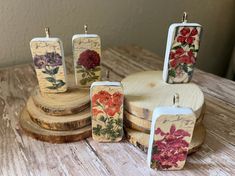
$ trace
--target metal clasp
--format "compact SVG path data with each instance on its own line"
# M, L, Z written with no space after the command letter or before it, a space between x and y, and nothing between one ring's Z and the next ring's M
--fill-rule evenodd
M106 81L109 81L110 77L110 71L108 70L106 70L105 75Z
M188 16L187 12L183 12L182 21L183 23L187 23L187 20Z
M46 27L45 29L46 37L49 38L50 36L50 31L49 27Z
M88 32L88 27L85 23L84 27L84 31L86 35Z
M176 92L173 98L173 106L178 107L179 107L179 94L177 93Z

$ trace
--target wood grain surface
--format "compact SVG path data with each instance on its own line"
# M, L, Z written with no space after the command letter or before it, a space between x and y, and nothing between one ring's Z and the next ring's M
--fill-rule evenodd
M150 132L151 124L151 120L147 120L147 119L140 118L132 114L127 111L124 111L124 116L125 124L128 128L132 128L132 129L146 133L149 133ZM196 123L197 124L201 123L204 117L205 111L205 104L202 108L202 110L200 116L197 118Z
M183 107L187 107L191 108L194 112L197 118L199 118L204 102L204 96L202 92L198 86L193 83L183 84L168 84L163 81L162 75L162 71L146 71L142 72L139 72L128 76L122 80L123 88L124 86L125 102L125 108L131 113L139 117L147 119L151 119L153 111L156 106L173 106L173 98L175 93L179 93L179 106Z
M32 98L36 106L40 108L46 113L50 115L58 115L56 116L62 115L60 116L67 115L77 113L84 110L85 109L90 106L90 104L89 89L85 89L71 88L65 92L57 94L49 94L40 92L38 88L37 88L33 91L32 96Z
M31 118L31 120L41 127L45 129L51 130L64 131L71 131L76 129L85 127L86 126L91 125L91 115L90 108L88 108L85 110L76 114L67 115L63 116L54 116L46 114L46 113L37 107L35 105L32 99L32 97L30 97L27 102L26 108Z
M86 138L91 136L91 125L86 126L82 128L74 130L60 131L50 130L42 128L39 126L33 121L32 120L29 113L28 113L26 109L23 109L22 113L21 113L19 121L20 121L20 125L26 134L34 138L39 140L48 142L53 143L62 143L78 141Z
M45 142L38 141L26 135L19 126L19 119L20 113L25 105L28 98L37 84L34 70L31 64L27 64L6 68L0 70L0 141L0 175L6 176L13 175L25 176L40 175L61 175L66 176L75 175L115 175L119 176L128 175L145 176L154 175L162 176L197 175L220 175L224 176L231 175L235 175L235 157L233 154L235 151L235 98L234 94L235 90L235 83L229 80L195 69L194 76L192 81L200 87L205 96L205 102L207 106L203 122L207 133L204 143L198 151L188 157L185 167L182 171L172 172L156 172L149 169L146 163L146 154L125 140L119 143L97 143L91 138L77 142L64 144L52 144ZM106 70L110 70L110 81L120 81L126 76L133 73L146 70L162 70L163 59L155 54L138 46L125 46L109 48L102 52L102 74L104 78ZM67 70L73 73L73 61L72 57L66 57ZM72 80L69 84L73 85L75 84Z

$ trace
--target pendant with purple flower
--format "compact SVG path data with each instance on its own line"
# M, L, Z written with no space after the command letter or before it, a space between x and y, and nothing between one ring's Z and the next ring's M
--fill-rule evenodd
M34 64L36 69L39 69L43 71L41 72L47 75L45 78L47 81L51 83L51 86L46 87L49 89L57 89L62 87L66 84L65 83L64 81L59 79L59 80L56 79L56 75L58 72L61 65L62 67L62 59L61 55L55 52L48 52L44 55L38 55L34 56L33 61L34 59Z

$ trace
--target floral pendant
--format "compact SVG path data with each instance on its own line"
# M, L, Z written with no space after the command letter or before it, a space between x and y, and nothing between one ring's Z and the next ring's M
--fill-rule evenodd
M98 35L92 34L80 34L73 36L73 54L74 58L75 74L76 83L81 87L88 87L94 82L100 80L101 76L101 70L100 66L101 56L101 47L100 38Z
M184 110L181 108L170 110L171 109L158 108L157 112L155 111L153 115L153 118L149 143L148 158L148 163L151 168L159 170L178 170L182 169L186 161L188 151L192 136L196 118L192 111L186 109ZM181 112L178 115L177 112Z
M41 92L54 93L64 92L67 90L66 79L66 71L64 59L63 52L62 42L57 38L39 38L41 39L35 38L30 43L31 51L33 59L34 65L38 80L39 86Z
M92 136L94 140L101 142L116 142L121 140L123 135L123 97L124 97L123 93L123 89L120 83L118 82L96 82L92 84L91 89L91 95L92 123Z
M202 27L198 25L196 26L179 26L174 29L174 31L169 30L169 33L175 33L175 35L172 40L173 41L170 41L171 35L170 37L168 33L168 45L170 45L170 50L166 52L165 61L164 68L164 72L167 72L165 78L167 83L187 83L191 81L197 56L199 49L200 39Z

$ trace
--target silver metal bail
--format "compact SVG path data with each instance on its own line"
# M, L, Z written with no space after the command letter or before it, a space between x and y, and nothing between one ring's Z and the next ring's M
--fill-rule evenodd
M110 75L110 71L108 70L107 69L105 73L106 81L109 81Z
M84 26L84 31L86 35L88 32L88 27L86 23Z
M179 94L177 93L176 92L173 98L173 104L175 107L179 107Z
M188 18L187 20L188 16L187 12L183 12L182 21L183 23L187 23L187 22Z
M46 37L49 38L50 36L50 31L49 27L46 27L45 29Z

